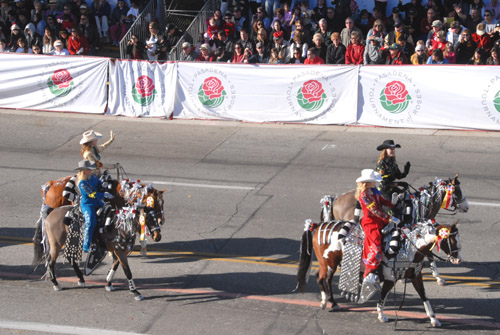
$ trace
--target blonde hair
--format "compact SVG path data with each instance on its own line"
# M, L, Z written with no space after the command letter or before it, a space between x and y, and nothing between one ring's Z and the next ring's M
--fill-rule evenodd
M93 141L82 144L81 150L80 152L82 157L85 157L84 154L92 149L93 145L92 146L92 142Z
M77 187L81 180L86 180L88 179L88 175L85 174L85 170L80 170L77 175L77 184L76 182Z
M367 182L358 182L357 185L355 193L355 196L356 200L360 200L359 199L360 194L364 192L367 188Z

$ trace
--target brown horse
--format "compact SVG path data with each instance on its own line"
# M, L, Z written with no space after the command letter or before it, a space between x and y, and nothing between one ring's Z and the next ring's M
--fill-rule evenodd
M384 267L384 279L381 298L377 306L378 315L380 322L388 322L383 313L385 301L390 290L398 279L410 279L424 303L426 312L430 319L433 326L440 326L439 322L435 317L429 302L426 297L422 277L421 268L425 257L431 254L432 248L436 243L449 256L448 260L455 264L461 263L460 246L460 241L456 224L450 225L434 225L428 221L419 224L414 231L407 233L407 237L413 247L412 258L412 264L417 264L395 275L392 274L393 267ZM315 224L307 220L305 232L302 237L302 245L297 280L297 289L303 291L306 285L312 261L312 255L313 249L320 266L320 271L317 275L318 284L320 288L322 297L320 307L326 308L326 291L332 303L332 310L340 309L333 297L331 286L331 279L342 258L342 242L336 237L344 222L340 221L334 221L325 223ZM392 260L387 260L384 255L384 262L390 265Z
M428 209L422 219L434 219L441 207L446 191L446 186L453 186L453 211L459 211L463 213L467 212L469 208L467 198L463 196L460 186L459 175L458 172L454 177L447 180L448 181L437 180L428 187L431 196L428 203ZM322 210L321 217L321 221L338 220L344 220L349 221L354 219L354 213L357 200L355 197L355 190L351 190L343 194L336 198L331 207L331 213L326 217Z
M139 220L140 216L145 216L145 224L152 233L155 241L161 241L161 232L159 226L163 221L163 191L158 191L151 187L147 193L152 196L156 206L148 207L140 204L136 205L138 213L133 215L131 222L133 226L132 230L123 229L118 226L111 226L111 229L103 234L103 239L107 250L113 253L113 262L112 267L107 277L106 291L113 291L112 280L115 272L119 264L121 264L129 283L129 289L134 295L136 300L143 300L142 296L136 288L132 276L128 263L127 257L132 249L135 242L135 233L141 231ZM45 259L47 264L47 274L52 282L55 291L61 290L56 278L55 269L55 264L62 247L65 243L68 235L68 226L64 224L64 219L66 214L73 206L63 206L54 209L48 215L45 220L45 229L49 247L43 252L44 245L40 241L35 243L35 258L32 264L40 264L43 260L42 254L45 255ZM119 192L121 188L120 182L115 181L110 181L113 186L109 189L115 198L111 200L113 207L118 209L123 208L126 204L126 199L120 196ZM77 262L70 261L79 280L77 285L85 287L85 281L82 273L79 268ZM131 214L135 209L128 207ZM122 220L117 220L120 224Z
M447 180L436 179L434 182L430 182L428 186L419 190L420 193L424 193L426 197L424 208L420 208L420 219L430 220L434 219L441 208L443 208L443 200L446 196L447 191L451 190L451 201L452 207L451 211L456 212L466 213L469 208L468 202L460 187L459 174L457 173L454 177ZM331 196L324 196L321 202L323 207L321 213L320 220L324 222L337 219L338 220L352 221L355 217L355 208L357 201L355 197L355 189L338 196L332 205ZM429 258L432 275L440 286L445 285L445 280L441 278L435 260L431 257Z

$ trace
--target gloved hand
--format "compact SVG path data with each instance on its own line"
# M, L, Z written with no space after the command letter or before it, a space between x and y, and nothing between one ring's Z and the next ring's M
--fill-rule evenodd
M405 176L409 173L411 165L412 164L408 161L405 165L404 168L404 172Z
M104 198L109 199L113 199L114 197L113 195L108 192L105 192L104 194Z

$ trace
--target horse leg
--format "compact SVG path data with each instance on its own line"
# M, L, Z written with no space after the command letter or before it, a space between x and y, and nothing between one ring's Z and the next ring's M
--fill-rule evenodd
M106 279L107 283L105 289L107 290L106 291L110 292L114 291L114 288L112 284L112 281L114 277L116 271L120 263L119 260L114 253L112 253L113 261L111 269L108 272Z
M82 287L82 288L86 286L85 280L83 274L80 269L77 261L70 261L71 264L76 274L79 279L78 283L78 287Z
M437 265L432 255L429 255L428 258L430 266L431 272L432 270L432 275L436 280L438 285L440 286L444 286L445 284L445 280L440 277L440 274L438 270Z
M328 291L330 297L330 301L332 304L332 311L340 310L340 306L338 305L334 299L333 295L332 282L333 277L337 269L337 268L341 261L340 253L339 251L334 254L338 254L333 257L332 265L329 267L329 271L327 272L327 276L326 280Z
M56 278L55 269L55 265L56 261L61 249L59 246L52 246L50 252L50 258L48 263L47 272L51 281L52 282L54 291L61 291L62 289L58 282Z
M136 288L128 262L127 258L128 252L122 250L118 250L114 252L116 254L123 269L125 274L128 281L129 287L130 292L134 294L135 298L135 300L140 301L144 299L140 292Z
M317 282L321 293L321 301L320 305L321 309L325 309L327 304L327 295L326 293L327 289L325 281L326 276L326 272L327 271L322 268L320 268L320 269L316 275Z
M420 272L417 276L411 279L413 285L423 302L426 313L429 318L430 318L431 324L434 327L439 327L442 325L439 321L435 316L430 303L426 296L422 277L422 273Z
M388 320L384 313L385 302L390 291L394 286L395 282L385 280L387 281L384 281L381 293L381 297L378 303L377 304L377 308L378 320L383 323L388 322Z

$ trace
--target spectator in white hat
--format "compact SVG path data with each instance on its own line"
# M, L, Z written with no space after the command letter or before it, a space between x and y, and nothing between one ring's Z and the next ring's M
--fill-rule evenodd
M70 55L69 52L64 46L63 42L60 40L56 40L54 43L54 47L55 49L52 53L52 55L64 56L68 56Z

